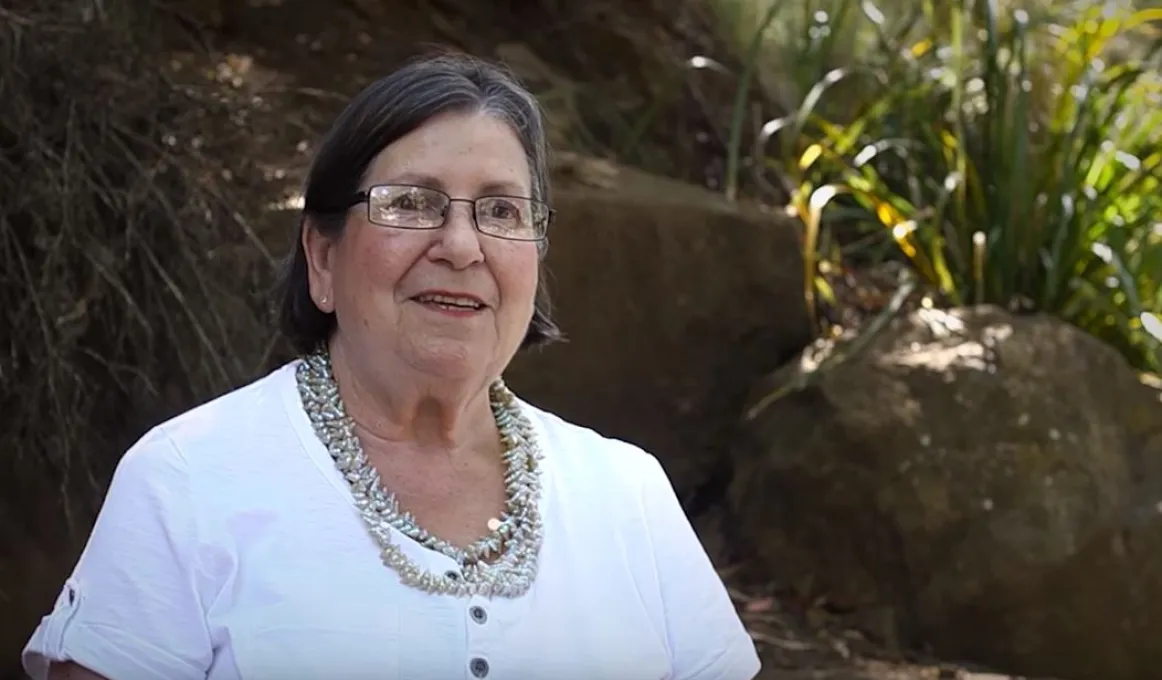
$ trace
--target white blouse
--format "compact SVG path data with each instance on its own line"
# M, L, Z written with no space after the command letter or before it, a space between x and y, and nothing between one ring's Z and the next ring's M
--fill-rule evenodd
M542 510L545 532L537 579L528 594L514 599L458 598L407 589L380 560L378 549L354 508L349 488L315 434L297 397L293 362L250 384L198 407L150 431L121 459L86 547L51 612L42 620L23 652L24 668L36 680L45 678L50 660L72 660L112 680L482 679L501 680L751 680L761 667L754 647L656 458L629 444L605 437L521 402L536 429L544 453ZM455 562L396 533L392 539L427 570L453 571Z

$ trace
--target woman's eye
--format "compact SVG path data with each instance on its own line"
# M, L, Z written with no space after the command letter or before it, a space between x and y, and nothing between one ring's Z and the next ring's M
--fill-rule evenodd
M519 213L514 206L506 204L494 204L491 210L491 217L496 219L511 220L519 217Z
M398 210L417 210L421 209L421 201L415 197L406 195L397 198L392 202L391 207Z

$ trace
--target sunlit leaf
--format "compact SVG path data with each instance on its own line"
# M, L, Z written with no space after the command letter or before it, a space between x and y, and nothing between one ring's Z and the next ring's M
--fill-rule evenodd
M925 54L933 48L934 44L932 40L928 39L924 39L912 45L909 51L910 55L917 58Z
M827 205L841 192L842 188L836 185L825 185L813 191L810 195L806 211L800 213L805 229L803 250L805 261L804 271L805 271L804 293L814 324L814 296L815 288L813 284L816 273L817 247L821 228L822 214Z
M1150 312L1142 312L1140 316L1140 322L1145 332L1146 332L1158 342L1162 342L1162 318Z
M816 290L825 302L829 305L834 306L838 305L838 301L834 289L826 279L821 276L816 276L814 281Z
M892 238L902 251L908 258L913 259L918 256L918 252L911 237L914 231L915 225L913 222L901 222L893 225L890 233Z
M819 144L811 144L801 156L799 160L798 166L800 170L805 170L811 167L819 158L823 152L823 147Z
M889 202L882 200L877 200L875 214L883 225L893 230L893 235L895 235L896 229L905 221L905 217L898 212Z

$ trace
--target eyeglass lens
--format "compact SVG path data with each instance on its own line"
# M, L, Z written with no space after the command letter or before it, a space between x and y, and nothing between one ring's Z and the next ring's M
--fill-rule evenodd
M369 218L372 223L399 228L420 229L434 229L442 226L453 199L441 191L424 187L400 185L380 185L372 188L369 197ZM543 235L548 210L545 205L527 198L500 196L485 196L473 200L474 216L480 231L502 238L519 239L540 239Z

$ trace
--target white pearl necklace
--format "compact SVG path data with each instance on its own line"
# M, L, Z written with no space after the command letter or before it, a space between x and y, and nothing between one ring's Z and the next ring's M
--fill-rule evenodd
M490 534L462 550L422 529L409 512L401 511L394 496L383 488L377 471L369 463L340 398L328 353L322 352L307 356L297 365L296 378L301 401L315 431L351 487L355 504L368 530L380 547L383 564L396 571L404 584L427 592L457 596L518 597L527 592L535 579L543 532L539 506L541 491L540 468L541 455L531 423L519 408L515 397L499 378L489 387L490 404L505 450L507 503L503 515L489 522ZM390 540L393 528L427 548L445 554L460 565L460 574L455 577L423 570Z

